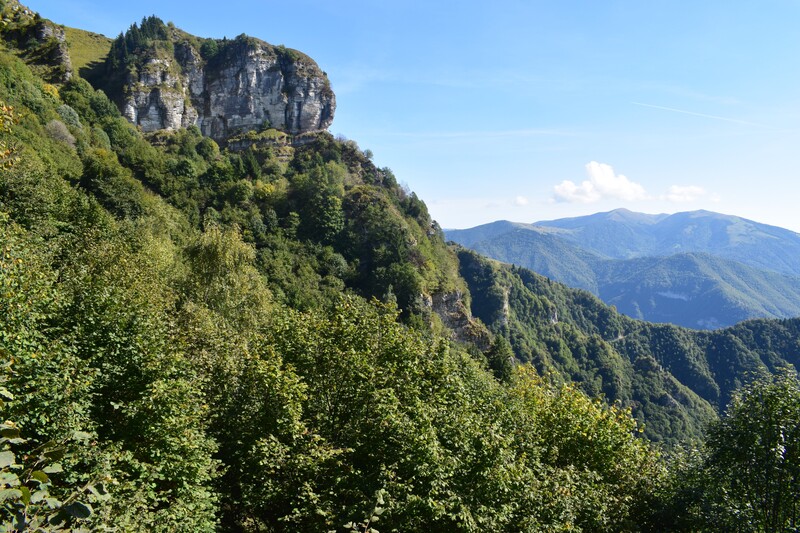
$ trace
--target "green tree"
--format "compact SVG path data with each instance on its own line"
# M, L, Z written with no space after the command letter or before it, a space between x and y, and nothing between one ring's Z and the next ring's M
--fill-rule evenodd
M646 531L703 531L772 532L797 531L800 526L800 389L800 381L794 370L784 369L773 375L760 377L735 392L725 415L710 426L704 446L676 452L669 463L670 474L662 488L655 514L642 521Z
M715 522L727 516L735 521L735 528L759 531L795 531L800 525L800 412L800 382L794 372L786 370L774 375L759 379L741 389L735 394L726 414L719 422L711 427L708 439L707 475L715 510Z
M195 238L186 251L190 268L184 287L188 294L195 302L202 303L230 321L246 324L255 324L263 321L269 309L270 294L266 287L264 279L254 266L255 250L243 241L237 227L225 229L211 223L204 233Z
M508 381L513 371L515 358L511 346L504 337L496 336L489 349L485 354L488 362L489 368L494 374L496 378L502 381Z

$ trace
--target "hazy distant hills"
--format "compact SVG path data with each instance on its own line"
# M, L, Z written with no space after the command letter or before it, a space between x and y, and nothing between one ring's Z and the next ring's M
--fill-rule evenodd
M707 329L731 325L747 318L800 316L800 235L791 231L737 217L705 211L688 212L671 215L649 215L620 209L588 216L525 224L500 221L468 229L447 231L447 238L496 259L526 267L563 283L590 291L629 316L655 322L667 322L689 327Z

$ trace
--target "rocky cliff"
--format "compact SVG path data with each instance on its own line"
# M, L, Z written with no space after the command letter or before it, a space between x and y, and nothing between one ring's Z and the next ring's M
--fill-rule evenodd
M7 45L28 63L36 66L37 73L46 81L52 83L63 83L72 78L73 70L64 29L50 21L42 18L36 13L16 0L0 1L0 35Z
M125 117L145 131L170 130L197 124L204 134L220 141L240 132L270 127L292 134L297 134L326 129L332 122L335 109L335 96L326 75L311 58L299 52L246 36L240 36L233 40L200 40L172 27L163 26L165 35L129 37L130 31L116 41L108 60L109 78L118 80L118 87L113 91Z

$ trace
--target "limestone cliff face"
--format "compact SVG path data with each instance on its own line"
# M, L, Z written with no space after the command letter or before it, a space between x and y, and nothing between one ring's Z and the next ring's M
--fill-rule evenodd
M122 110L126 118L146 131L169 130L197 124L203 133L219 141L234 134L267 126L293 134L297 134L326 129L332 122L335 109L335 98L327 78L314 61L301 53L244 36L222 43L212 57L205 59L189 41L174 42L172 53L148 53L137 67L129 70L123 91Z
M60 66L59 71L56 76L58 82L65 82L71 79L73 72L72 65L68 49L64 30L51 22L44 20L40 20L35 27L35 31L36 37L39 42L44 43L51 40L52 44L47 55L48 59L56 65Z

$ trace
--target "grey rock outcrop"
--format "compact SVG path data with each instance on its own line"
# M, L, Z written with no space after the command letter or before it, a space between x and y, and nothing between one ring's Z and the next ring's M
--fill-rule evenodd
M326 129L332 122L335 109L335 98L327 78L314 61L300 53L243 36L231 41L223 42L215 55L206 61L189 41L175 42L172 54L150 52L128 76L123 92L122 110L125 117L145 131L170 130L193 125L199 126L203 134L220 141L243 131L272 127L294 135Z
M58 73L54 73L57 82L65 82L70 80L73 74L73 70L68 48L64 29L46 20L40 20L36 25L34 29L37 40L41 43L46 43L50 40L52 45L47 54L48 58L51 62L59 67Z

